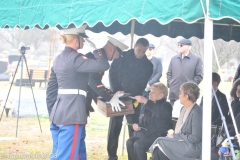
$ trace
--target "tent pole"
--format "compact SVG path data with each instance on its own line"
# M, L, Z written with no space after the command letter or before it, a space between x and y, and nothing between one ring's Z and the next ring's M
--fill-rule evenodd
M135 19L131 20L131 48L133 48L134 35L135 29L135 20L133 20Z
M216 59L217 67L218 65L218 70L221 71L220 68L221 70L220 65L218 59L217 53L216 50L214 43L212 43L213 47L214 54ZM220 73L221 73L221 72L220 71Z
M203 105L203 114L202 129L203 127L202 134L202 159L205 160L210 160L211 154L211 122L212 108L208 106L211 106L212 96L212 53L213 33L213 20L209 20L209 0L206 0L206 3L207 11L205 15L204 34L204 82L203 86L204 89L203 94L204 98Z
M122 133L123 131L122 138L122 143L121 152L121 156L125 155L124 154L124 150L125 138L126 122L126 118L124 115L122 126ZM133 47L134 36L135 24L135 20L133 20L135 19L131 20L131 44L130 45L132 49Z

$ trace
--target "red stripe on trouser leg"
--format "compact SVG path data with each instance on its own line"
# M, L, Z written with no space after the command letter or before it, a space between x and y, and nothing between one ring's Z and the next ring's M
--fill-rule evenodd
M76 124L75 127L74 133L74 137L72 147L71 155L70 156L70 160L74 160L74 154L76 149L76 145L78 137L78 129L79 125Z

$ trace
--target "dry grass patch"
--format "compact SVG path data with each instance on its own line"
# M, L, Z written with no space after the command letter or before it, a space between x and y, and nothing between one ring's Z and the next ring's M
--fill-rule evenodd
M37 117L25 118L19 118L18 131L18 140L2 140L1 142L1 137L16 137L16 130L17 118L10 117L6 118L4 113L4 116L0 123L0 159L6 159L13 160L20 159L49 159L49 155L51 152L52 147L52 143L51 134L49 128L49 121L48 117L40 117L40 121L42 129L42 134L40 130ZM86 142L88 160L107 160L107 138L108 124L109 118L107 118L97 112L91 114L91 116L88 120L88 124L86 127L86 134L87 134L85 142ZM127 158L126 154L126 150L124 151L125 156L119 156L119 160L126 160ZM120 136L119 149L120 154L121 141L121 137ZM31 158L28 156L32 156Z

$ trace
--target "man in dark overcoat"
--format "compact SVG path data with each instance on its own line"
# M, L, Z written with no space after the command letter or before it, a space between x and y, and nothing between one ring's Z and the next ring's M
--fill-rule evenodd
M197 84L198 84L202 81L203 77L203 69L202 60L197 56L190 51L191 49L192 42L187 39L183 39L178 42L179 50L180 54L175 55L171 60L167 73L167 85L170 90L169 97L170 103L173 105L176 100L178 100L179 89L182 84L186 82L193 82Z

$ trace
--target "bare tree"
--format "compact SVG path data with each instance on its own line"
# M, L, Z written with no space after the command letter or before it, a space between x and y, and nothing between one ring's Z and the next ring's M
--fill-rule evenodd
M162 45L166 46L167 47L174 52L178 53L178 43L181 38L182 40L182 37L178 36L180 37L172 38L167 36L163 36L163 40L164 39L162 43Z
M12 49L19 49L20 46L19 45L23 44L27 46L33 46L36 51L40 46L42 42L45 39L49 39L45 36L48 36L45 30L41 30L36 28L25 30L20 29L16 27L17 28L10 29L12 28L6 28L0 29L0 39L3 43L11 45Z
M23 37L23 32L20 32L20 29L16 28L15 29L7 28L3 28L5 29L0 29L0 39L3 43L7 43L10 44L13 49L17 49L19 45L23 39L24 35Z
M231 59L236 58L239 56L239 51L240 43L233 41L226 42L221 39L219 39L214 41L214 45L216 49L217 56L220 66L225 65L223 64L227 63L227 69L230 69L229 62ZM217 65L215 55L213 58L213 70L216 71L218 70L218 66Z
M59 48L60 44L59 37L60 35L60 31L56 28L52 28L54 29L48 29L47 32L48 37L47 41L49 42L49 52L48 67L49 72L48 73L48 78L50 75L50 68L52 65L52 63L54 59L54 57Z
M193 37L191 38L192 44L191 51L194 55L195 54L200 57L203 62L204 58L204 41L205 40L201 39L195 37Z

